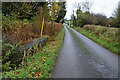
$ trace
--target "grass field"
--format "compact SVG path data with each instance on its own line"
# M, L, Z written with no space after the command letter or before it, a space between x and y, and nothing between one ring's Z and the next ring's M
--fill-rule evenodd
M88 29L87 31L83 26L83 28L77 27L71 27L76 30L80 33L91 39L104 47L108 49L112 52L119 54L120 54L120 51L118 47L120 47L117 45L120 45L120 43L118 43L118 34L115 36L110 36L112 35L107 33L109 32L106 31L102 33L98 33L103 31L99 31L103 29L99 29L101 28L100 26L98 30L96 30L92 31ZM110 33L112 33L111 31Z
M65 23L72 25L72 21L68 20L66 20Z

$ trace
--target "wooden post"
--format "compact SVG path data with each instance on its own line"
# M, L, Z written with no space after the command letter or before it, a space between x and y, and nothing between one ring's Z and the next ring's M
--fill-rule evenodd
M51 32L51 37L53 40L53 7L52 0L51 1L51 15L52 21Z

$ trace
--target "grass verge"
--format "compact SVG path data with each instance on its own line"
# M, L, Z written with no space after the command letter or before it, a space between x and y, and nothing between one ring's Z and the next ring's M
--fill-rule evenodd
M108 41L99 37L98 35L94 34L90 31L88 31L82 28L78 27L70 27L74 29L85 36L91 39L97 43L110 50L110 51L115 53L120 54L120 52L118 48L118 44L119 46L118 42L113 42L112 40L110 41L111 40Z
M18 69L12 70L8 72L2 72L2 78L49 78L51 77L51 73L53 69L53 67L55 63L55 61L58 55L59 51L62 46L63 42L64 32L65 31L63 28L62 30L55 39L55 41L48 42L48 44L47 45L42 48L44 49L38 50L36 51L34 55L33 53L33 56L27 58L27 66L20 66Z

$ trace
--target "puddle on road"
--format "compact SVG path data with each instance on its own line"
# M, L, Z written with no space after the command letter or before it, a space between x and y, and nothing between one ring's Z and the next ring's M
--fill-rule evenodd
M102 76L104 78L117 78L117 74L114 74L107 69L106 68L104 65L104 63L99 63L101 64L96 63L93 59L90 59L88 60L89 64L93 65L95 70L96 70L97 74Z

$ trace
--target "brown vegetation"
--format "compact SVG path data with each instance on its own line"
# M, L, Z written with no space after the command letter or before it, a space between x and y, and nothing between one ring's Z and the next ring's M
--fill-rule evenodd
M33 25L29 22L19 22L17 23L19 24L15 25L12 24L10 29L7 24L6 26L4 25L4 23L3 21L3 26L4 26L5 26L5 27L6 28L3 28L3 37L4 35L4 34L8 34L10 39L14 40L15 43L17 43L22 40L21 44L23 45L37 38L40 38L41 37L40 32L41 34L41 25L42 21L37 22L39 23L35 23L35 25ZM43 31L43 35L45 35L49 36L49 37L51 41L51 28L52 24L49 22L45 22ZM55 37L60 30L61 30L62 26L62 25L63 24L54 22L53 25L53 34Z

